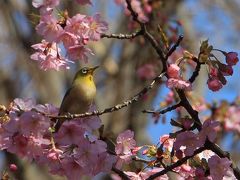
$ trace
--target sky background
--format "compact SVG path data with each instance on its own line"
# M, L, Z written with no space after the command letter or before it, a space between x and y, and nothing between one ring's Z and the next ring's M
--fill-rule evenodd
M209 18L209 10L205 9L200 5L196 5L198 1L192 0L188 0L186 4L186 8L193 17L193 21L192 23L197 33L200 40L204 40L209 39L209 44L211 44L216 48L221 49L227 52L232 51L238 52L240 54L239 48L240 47L236 48L236 35L238 34L235 30L231 25L234 23L232 18L227 14L222 11L219 7L215 6L211 12L217 17L219 22L215 23L212 23L213 19ZM221 90L217 92L213 92L208 89L206 83L204 89L204 95L205 99L209 104L215 101L219 101L224 99L232 102L236 97L239 93L240 88L239 77L240 67L239 62L234 68L234 72L233 76L227 77L228 83ZM174 112L170 112L167 116L167 123L163 124L159 122L158 124L154 124L150 115L149 118L150 122L147 128L148 133L151 138L153 143L158 143L160 135L167 134L173 130L169 123L170 118L174 117ZM157 108L162 100L164 98L168 91L166 88L160 88L158 95L153 103L153 108ZM224 140L222 144L225 150L229 150L231 147L231 139L233 138L233 134L229 134ZM221 28L215 26L219 24ZM200 73L204 73L203 69ZM207 82L207 79L204 81ZM200 41L199 44L200 47ZM206 74L206 68L205 71Z

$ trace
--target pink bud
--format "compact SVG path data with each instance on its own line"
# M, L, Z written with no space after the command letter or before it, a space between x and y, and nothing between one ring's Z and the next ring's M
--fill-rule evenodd
M169 78L178 78L179 77L179 73L180 69L179 66L176 65L176 64L172 64L168 67L167 71L167 75L168 73Z
M232 76L233 72L233 69L231 65L225 65L220 69L223 75L226 76Z
M209 89L213 91L216 91L220 90L223 86L220 80L215 77L210 77L207 82L208 86Z
M146 4L145 6L144 4L144 11L147 13L151 13L152 11L152 7L150 5Z
M9 171L16 172L18 170L18 166L17 168L16 164L10 164L9 169L11 170Z
M238 57L238 53L234 52L228 52L226 55L226 61L228 65L232 65L230 66L237 65L235 64L239 61Z
M211 67L210 70L210 75L214 77L217 77L218 75L218 69L214 67Z

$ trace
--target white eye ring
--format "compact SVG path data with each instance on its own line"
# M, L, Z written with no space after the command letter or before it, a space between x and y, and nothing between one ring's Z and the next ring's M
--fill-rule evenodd
M87 74L87 69L85 68L83 68L82 71L83 74Z

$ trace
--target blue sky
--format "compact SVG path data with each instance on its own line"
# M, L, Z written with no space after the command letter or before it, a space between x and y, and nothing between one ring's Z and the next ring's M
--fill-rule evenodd
M208 15L207 11L202 8L198 6L199 10L200 11L196 10L196 1L192 0L187 0L187 7L192 10L193 19L192 23L195 29L201 40L209 39L210 44L211 44L216 48L221 49L227 51L236 51L240 55L240 51L236 47L235 41L232 41L235 37L237 33L231 25L233 23L231 18L226 14L218 7L213 7L213 11L216 17L220 17L219 19L219 23L212 23L212 19ZM221 90L217 92L213 92L206 88L203 95L207 102L220 101L218 100L226 99L230 102L234 100L239 93L240 86L239 79L238 80L240 69L240 65L238 64L234 68L234 72L233 76L227 78L228 83ZM148 133L151 138L153 143L157 143L160 135L167 134L172 131L172 127L169 124L170 117L174 117L174 113L169 113L167 123L163 124L159 122L156 126L149 115L149 125L147 129ZM160 102L162 97L167 93L165 87L163 90L159 90L159 94L158 95L153 103L153 107L157 107ZM234 134L230 134L225 137L222 145L226 150L230 148L232 138ZM215 25L221 25L221 28Z

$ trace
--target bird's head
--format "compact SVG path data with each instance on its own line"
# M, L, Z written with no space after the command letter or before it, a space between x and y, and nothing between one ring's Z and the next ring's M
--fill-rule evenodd
M94 71L100 66L96 66L94 67L84 67L79 70L76 74L74 80L75 81L77 81L81 83L92 83L93 81L93 75Z

